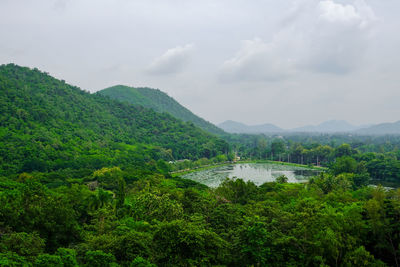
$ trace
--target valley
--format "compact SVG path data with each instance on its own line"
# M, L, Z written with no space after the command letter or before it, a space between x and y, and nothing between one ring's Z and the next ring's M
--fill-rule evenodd
M395 189L400 182L400 136L396 134L352 135L337 132L321 133L264 134L267 125L257 128L261 132L247 133L228 133L195 115L160 90L117 86L92 94L57 79L40 70L9 64L0 67L0 265L5 266L318 266L353 266L363 262L367 266L395 266L399 256L400 232L397 221L400 214L399 189ZM396 185L390 188L381 185Z

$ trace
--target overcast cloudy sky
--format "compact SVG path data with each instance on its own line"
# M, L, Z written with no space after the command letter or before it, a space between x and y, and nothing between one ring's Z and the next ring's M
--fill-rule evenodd
M355 124L400 121L400 0L288 0L284 1L268 0L85 0L0 0L0 64L12 62L21 65L38 68L81 88L92 92L117 84L158 88L164 91L197 114L214 123L230 119L250 124L271 123L287 128L319 123L326 120L343 119Z

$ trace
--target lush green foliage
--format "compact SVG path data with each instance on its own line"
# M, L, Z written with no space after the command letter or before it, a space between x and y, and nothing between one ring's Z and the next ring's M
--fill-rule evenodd
M192 266L213 265L236 266L318 266L322 265L337 266L374 266L395 265L399 259L400 229L400 190L386 191L382 187L374 188L355 185L354 174L344 173L336 175L326 173L312 179L309 184L267 183L257 187L253 183L240 180L228 180L215 190L178 187L179 183L175 180L155 175L126 184L124 202L121 206L120 199L111 197L100 205L94 205L104 192L99 188L92 192L86 185L73 184L69 187L48 189L32 178L21 183L3 179L0 192L0 263L11 267L13 262L24 262L28 265L49 266L154 266ZM113 191L114 196L118 194L118 188Z
M193 159L214 157L219 154L225 154L228 150L227 143L200 130L190 123L184 123L165 113L161 114L145 108L115 101L97 94L93 95L55 79L42 72L12 65L2 65L0 69L0 173L9 174L24 171L53 171L63 169L98 169L105 166L142 166L151 160L163 159L168 160L188 158Z
M7 65L0 68L0 266L256 266L399 266L400 254L400 190L369 186L371 178L381 181L399 182L400 174L398 140L392 136L382 144L381 140L331 143L322 138L304 140L298 137L226 136L240 157L253 159L274 159L327 166L328 170L304 184L290 184L283 175L277 181L259 186L239 179L227 179L218 188L212 189L189 180L170 176L170 171L207 165L234 159L228 151L227 143L193 126L163 114L81 91L36 70Z

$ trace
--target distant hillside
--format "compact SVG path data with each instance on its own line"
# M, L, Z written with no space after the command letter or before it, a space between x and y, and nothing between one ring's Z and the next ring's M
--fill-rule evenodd
M289 131L294 132L315 132L326 133L345 132L350 132L360 128L356 126L351 124L346 121L340 120L330 120L317 125L310 125L292 129Z
M204 130L216 134L223 134L224 132L216 126L192 113L192 112L180 104L174 99L158 89L144 88L135 88L122 85L119 85L110 87L100 91L98 93L118 100L127 102L136 105L140 105L154 110L161 113L166 112L179 119L193 123Z
M233 120L228 120L218 125L220 128L229 133L246 133L251 134L268 133L279 132L283 132L284 130L272 124L268 124L256 125L250 126L239 122L231 121Z
M355 131L355 133L359 134L368 135L376 135L395 134L400 134L400 121L396 121L398 122L390 123L384 123L375 125Z
M150 109L120 102L98 94L91 94L52 77L38 70L10 64L0 66L0 175L28 171L46 171L81 168L95 169L107 166L131 166L159 159L171 160L170 159L210 157L227 152L228 143L196 127L192 124L183 122L165 113L157 113Z

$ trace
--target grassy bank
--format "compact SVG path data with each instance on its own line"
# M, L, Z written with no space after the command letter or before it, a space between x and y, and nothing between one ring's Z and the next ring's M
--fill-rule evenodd
M172 177L180 176L186 174L204 170L211 169L218 167L226 166L238 163L239 162L222 162L224 163L219 163L206 165L197 167L191 169L187 169L173 172L170 173Z

